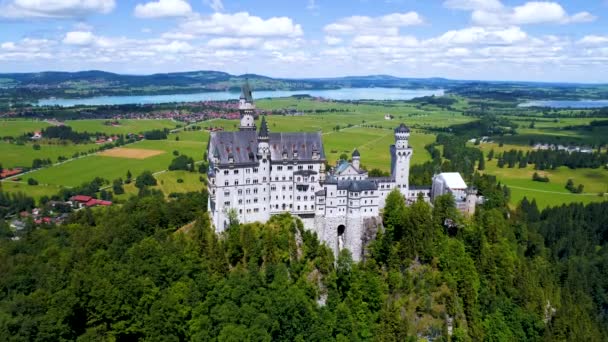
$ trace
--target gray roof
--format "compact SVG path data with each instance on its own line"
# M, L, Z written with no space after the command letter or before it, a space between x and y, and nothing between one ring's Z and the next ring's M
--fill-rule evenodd
M297 160L308 161L312 161L313 150L316 150L320 155L319 160L325 160L325 157L321 135L319 132L291 132L287 133L269 133L270 141L271 160L275 161L279 161L283 160L283 152L287 152L287 159L293 159L294 154L297 150Z
M409 133L410 131L409 127L408 127L403 123L401 123L400 126L399 126L395 129L395 133Z
M359 151L355 148L352 154L352 157L360 157L360 155Z
M244 84L243 84L241 88L241 92L240 99L244 99L248 102L253 102L252 93L251 87L250 86L248 80L246 80Z
M234 164L257 164L258 132L253 131L217 132L211 132L208 147L208 154L213 156L217 155L219 161L218 166L229 164L229 157L234 157ZM271 160L276 161L283 161L283 150L287 153L287 160L293 160L294 152L297 152L297 161L313 161L313 150L317 150L320 156L317 161L325 161L325 156L322 141L320 133L269 133L269 142L271 154Z
M269 133L269 132L265 116L262 116L261 127L260 125L259 136L261 138L267 138Z
M350 192L356 192L372 190L377 190L377 185L375 182L368 180L342 180L338 181L337 190L347 190Z
M229 164L229 158L231 155L234 159L234 164L252 164L258 162L256 153L257 149L257 131L237 131L235 132L212 132L210 138L208 150L213 152L213 156L217 154L219 161L218 165Z

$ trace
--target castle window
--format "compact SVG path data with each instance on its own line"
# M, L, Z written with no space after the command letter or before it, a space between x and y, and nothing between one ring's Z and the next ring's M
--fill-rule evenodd
M258 184L258 179L253 179L253 184Z
M282 186L282 190L285 191L286 189L286 187L284 186Z
M308 170L313 170L313 165L308 165Z
M271 186L271 191L276 191L276 186L274 185Z
M241 209L239 209L239 214L242 214L243 210Z
M286 180L286 176L282 176L282 180L285 181Z
M314 182L314 176L311 177L311 182Z
M299 196L297 196L297 200L300 201L301 197Z
M238 180L235 180L234 183L234 185L238 185L239 184Z
M246 194L249 195L250 193L250 189L246 189Z
M246 170L245 168L245 171L248 175L251 171L251 169L247 168Z
M289 181L292 181L293 179L293 177L291 176L289 176Z
M237 169L235 169L234 172L235 176L237 174L239 174L239 170Z
M253 191L254 194L257 194L258 193L258 189L256 188L254 188Z
M289 190L292 190L293 188L294 187L290 185L289 188Z
M224 191L224 196L229 196L230 194L230 192L228 191Z
M238 202L238 204L242 204L242 199L239 199Z
M229 170L224 170L224 175L228 175L229 174Z
M297 206L297 210L300 210L300 206Z
M250 184L251 182L251 181L248 177L246 180L246 184Z
M304 197L305 202L308 198L307 196L304 196Z
M277 166L277 170L280 171L282 171L283 167L281 166Z
M224 206L229 207L230 206L230 202L228 201L227 200L224 204Z
M238 191L238 195L242 195L242 189L239 189Z
M258 208L254 208L254 212L256 213L260 210Z
M226 187L227 185L228 187L229 183L226 179L225 184Z
M258 172L258 168L256 167L257 168L253 168L253 172L256 173Z
M293 170L293 166L289 165L291 166L287 166L287 170Z
M263 182L266 182L266 177L263 177Z
M299 182L301 181L301 177L297 177L296 181Z
M303 165L299 165L298 168L298 170L303 170Z
M254 203L258 203L258 199L256 198L254 198Z

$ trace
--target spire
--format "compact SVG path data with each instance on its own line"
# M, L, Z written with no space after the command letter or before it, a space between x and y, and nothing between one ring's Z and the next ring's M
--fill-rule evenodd
M352 157L360 157L360 155L359 151L355 148L352 154Z
M244 99L248 102L253 102L252 93L251 87L248 81L248 79L246 79L244 84L243 84L241 88L241 92L240 99Z
M269 137L269 133L267 123L265 117L266 116L262 116L261 127L260 125L259 136L261 138L267 138Z

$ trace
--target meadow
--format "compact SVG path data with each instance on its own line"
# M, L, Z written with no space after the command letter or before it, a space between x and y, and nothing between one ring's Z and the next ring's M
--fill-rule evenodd
M435 141L436 135L424 127L444 127L474 121L474 117L462 115L460 111L466 108L466 102L461 100L452 106L458 110L446 110L430 105L402 102L391 102L383 106L373 102L359 104L288 98L257 101L258 108L266 110L323 111L298 115L271 115L266 118L271 132L321 131L323 135L325 153L329 163L334 165L342 153L350 155L356 147L361 154L361 163L368 169L377 168L386 171L390 170L389 146L394 143L393 129L402 121L412 128L410 144L414 149L412 165L423 163L431 159L424 146ZM157 150L165 152L143 159L136 159L106 156L96 154L30 173L25 179L32 177L39 181L41 185L31 187L24 184L4 182L5 191L23 191L36 197L54 192L61 186L75 187L98 176L110 180L124 178L128 169L135 177L144 170L155 171L159 184L156 188L166 193L201 190L200 174L184 172L164 172L173 158L176 150L199 161L203 159L209 135L206 131L181 130L170 135L168 140L136 142L125 147L152 151ZM531 178L534 171L531 166L525 169L498 168L495 160L487 163L485 172L496 175L501 182L511 187L512 204L516 204L525 196L536 199L540 207L571 202L585 202L605 200L597 194L608 191L608 172L604 169L583 169L573 170L562 168L545 172L551 181L547 183L533 182ZM497 153L513 149L530 150L528 136L561 136L565 138L584 139L586 131L563 129L568 126L588 124L590 119L565 118L559 119L535 118L535 128L529 128L530 118L508 117L519 124L518 132L524 133L505 139L504 146L499 146L496 138L494 143L468 144L482 150L486 154L492 149ZM34 151L30 143L23 146L0 143L1 162L6 167L21 165L30 165L34 158L48 157L55 161L59 155L70 157L74 152L91 149L89 145L43 145L40 151ZM102 131L110 134L125 133L160 128L175 128L175 123L169 120L120 120L121 124L115 127L105 125L103 120L77 120L66 122L77 131ZM238 129L238 120L212 119L196 125L204 127L212 126L232 130ZM571 194L564 187L569 178L585 186L585 194ZM137 193L132 184L125 187L127 194ZM394 120L384 120L384 114L393 114ZM23 128L31 127L32 121L24 121ZM180 177L184 182L176 183ZM17 123L10 124L18 128Z
M49 124L43 121L30 119L31 120L23 119L15 119L13 120L0 120L0 137L10 136L14 137L22 135L26 133L31 132L39 131L49 126Z

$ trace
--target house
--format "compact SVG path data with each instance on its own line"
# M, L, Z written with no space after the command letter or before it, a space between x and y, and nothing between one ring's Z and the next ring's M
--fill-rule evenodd
M34 132L34 133L30 139L35 140L40 140L42 137L42 133L38 131L36 132Z

